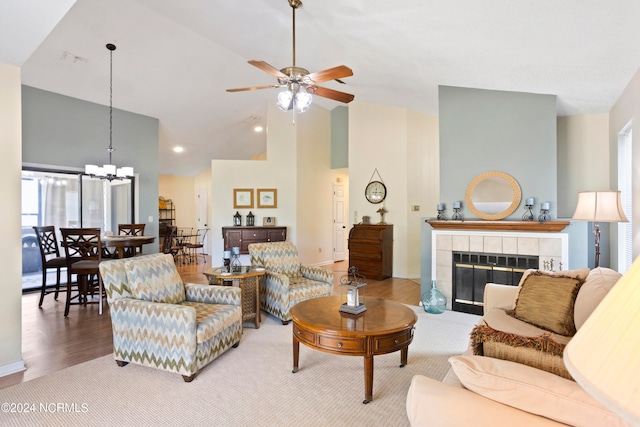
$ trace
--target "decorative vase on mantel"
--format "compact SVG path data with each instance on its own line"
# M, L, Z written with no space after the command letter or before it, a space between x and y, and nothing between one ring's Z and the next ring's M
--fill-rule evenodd
M447 301L446 297L437 288L435 280L431 280L431 288L424 293L421 298L424 310L429 313L434 314L441 314L445 311L446 307Z

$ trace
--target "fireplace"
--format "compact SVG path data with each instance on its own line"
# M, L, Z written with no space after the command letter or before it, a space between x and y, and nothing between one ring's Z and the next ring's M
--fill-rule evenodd
M496 283L517 286L526 269L537 269L539 264L539 256L467 252L453 252L452 253L452 310L457 311L483 315L483 306L484 288L487 283Z
M511 256L520 261L516 261L515 269L526 269L521 265L523 257L537 257L538 268L553 265L552 270L562 270L568 268L569 240L567 233L554 231L508 231L492 229L493 224L489 221L478 221L478 228L472 229L464 229L465 226L474 225L473 221L456 222L452 221L443 221L450 228L444 229L430 221L433 228L431 232L431 279L436 280L438 288L447 298L447 309L453 309L453 252L464 253L487 254L495 256ZM501 282L500 269L492 268L493 279L484 282ZM456 294L457 299L483 300L478 295L471 299ZM482 312L482 305L474 304L477 312ZM496 221L502 225L505 221ZM508 264L515 261L503 261Z

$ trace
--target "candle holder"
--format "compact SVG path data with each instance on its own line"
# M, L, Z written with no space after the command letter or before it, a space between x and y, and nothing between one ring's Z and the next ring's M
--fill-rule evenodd
M444 203L439 203L437 206L437 220L445 220L447 219L444 213L446 209L446 207Z
M232 256L230 264L231 271L229 272L240 272L242 266L241 265L240 259L239 255L235 254L232 254Z
M528 198L525 203L525 212L522 217L523 222L524 221L533 221L534 217L532 210L533 207L535 203L535 199L533 198Z
M349 271L348 275L341 277L340 284L342 291L342 296L341 300L344 301L338 311L350 314L360 314L366 311L366 307L363 301L364 301L364 288L366 285L364 276L357 274L357 267L353 266L349 268ZM362 289L362 295L359 294Z
M538 216L538 221L542 224L545 222L550 221L550 217L549 212L550 211L549 207L549 203L543 203L541 208L540 213Z
M452 220L458 220L463 221L463 215L461 212L462 208L462 204L460 201L456 201L453 206L453 210L454 212L452 216Z

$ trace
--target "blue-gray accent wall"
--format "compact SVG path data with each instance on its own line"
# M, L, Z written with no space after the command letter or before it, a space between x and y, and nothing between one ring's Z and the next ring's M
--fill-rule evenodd
M22 124L23 130L22 157L23 163L83 169L85 164L106 164L108 159L107 148L109 144L109 107L23 85L22 90ZM113 162L118 166L133 166L137 175L138 190L137 188L139 220L146 224L145 234L158 236L158 219L159 123L158 119L113 108ZM147 222L150 215L155 219L152 223ZM145 252L153 252L150 248L145 247ZM158 247L156 242L154 252Z
M464 205L466 189L475 176L487 171L495 170L508 173L518 181L522 192L522 198L535 197L536 203L535 212L539 212L540 202L551 202L551 217L556 219L557 205L557 126L556 96L444 86L439 86L440 165L440 201L446 203L450 217L453 201L463 201L463 212L465 219L472 219L472 212ZM522 204L508 219L520 219L523 213Z
M331 110L331 169L347 168L349 159L348 158L348 108L344 106L339 106Z

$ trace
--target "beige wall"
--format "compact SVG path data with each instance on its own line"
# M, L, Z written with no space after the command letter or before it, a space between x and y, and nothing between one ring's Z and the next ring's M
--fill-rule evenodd
M21 251L16 249L21 247L21 217L19 209L5 209L0 226L3 242L0 258L0 268L2 275L0 286L0 342L0 376L25 369L21 356L21 309L22 305L21 278ZM22 144L21 95L21 87L20 68L0 63L0 143L2 154L0 158L0 179L3 185L2 196L3 203L7 206L21 206L21 148Z
M163 175L159 175L159 196L172 200L175 208L175 212L176 220L174 225L181 227L197 227L196 218L196 208L197 204L196 199L195 182L193 178Z
M159 180L159 194L167 199L171 199L174 203L176 208L176 225L181 227L206 228L210 228L211 198L211 169L209 169L192 178L164 175L160 175ZM207 214L199 221L198 196L200 195L206 198ZM211 243L211 229L206 237L205 246L205 253L208 253Z
M345 182L347 177L344 170L331 171L331 112L323 108L313 108L305 113L304 120L297 121L297 179L298 184L297 195L297 248L301 258L307 264L319 265L333 262L333 213L332 209L333 201L333 184L340 177Z
M557 117L558 139L558 218L570 218L573 214L577 201L577 195L578 191L601 190L610 189L609 178L609 151L607 143L609 131L609 114L601 114Z
M288 239L297 245L297 166L296 127L292 125L292 115L283 113L271 102L267 113L267 160L212 160L211 172L211 207L212 255L214 260L222 260L223 242L221 228L225 226L231 226L233 217L237 210L242 216L244 226L246 215L251 211L255 216L255 224L262 224L264 216L276 217L276 225L287 226ZM255 194L257 188L277 188L277 208L256 209ZM254 190L254 209L235 209L233 203L233 189L246 189ZM248 256L244 256L243 262L248 264ZM298 121L304 120L303 115L299 115Z
M610 176L611 188L616 188L617 182L617 156L618 134L627 123L631 121L636 124L640 124L640 69L633 77L609 113L609 128ZM640 133L637 128L634 131L632 154L633 174L632 178L633 194L636 195L640 194L640 159L640 144L636 141L640 141ZM633 233L634 237L633 248L633 257L636 258L640 253L640 197L634 197L632 210L633 212ZM611 234L612 242L617 242L617 234L612 226ZM613 263L616 259L617 253L612 250L612 265L618 265ZM611 247L616 247L613 243Z
M409 207L407 214L407 233L406 238L407 254L406 261L407 276L412 278L421 277L421 222L425 217L432 218L437 214L436 209L439 199L440 170L439 165L439 122L437 117L432 116L408 110L408 138L407 161L407 191ZM412 210L412 206L419 206L419 211Z
M387 188L387 198L383 203L388 212L385 216L385 221L394 226L393 265L393 277L420 278L420 222L422 216L431 216L438 199L438 124L435 118L402 108L354 102L349 105L349 155L350 217L351 222L357 217L358 223L364 215L370 216L373 224L380 220L380 215L376 212L380 206L371 204L364 198L364 190L376 168ZM411 211L411 205L420 206L420 211Z

